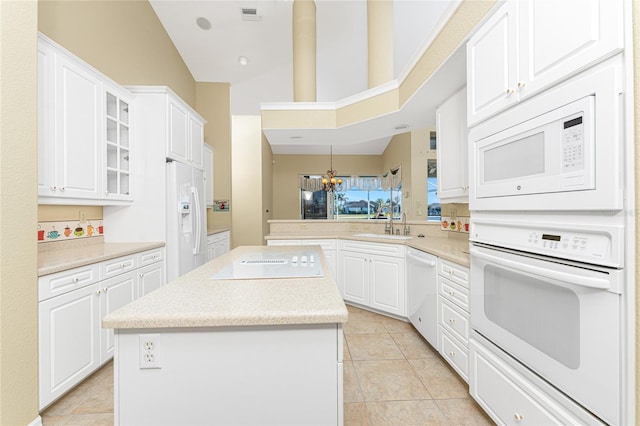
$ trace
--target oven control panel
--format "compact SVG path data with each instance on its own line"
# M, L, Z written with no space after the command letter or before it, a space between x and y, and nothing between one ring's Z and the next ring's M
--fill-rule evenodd
M470 240L477 242L543 255L606 266L621 267L623 264L621 244L624 240L622 231L614 227L588 228L569 224L562 226L556 223L552 224L534 224L523 222L512 223L508 220L476 220L472 217Z
M563 253L567 254L574 253L580 253L591 257L600 258L604 258L607 254L609 247L609 239L601 235L590 235L568 232L564 233L537 231L533 231L529 233L527 240L527 245L543 253Z

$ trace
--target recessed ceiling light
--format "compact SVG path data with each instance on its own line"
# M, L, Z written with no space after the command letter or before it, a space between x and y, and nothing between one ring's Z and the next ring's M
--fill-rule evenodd
M207 30L211 29L211 22L206 18L202 17L198 17L196 20L196 22L197 26L203 30Z
M395 126L394 129L397 130L403 130L409 128L409 125L407 124L402 124Z
M239 61L240 65L245 66L248 64L248 58L245 56L239 56L238 59L238 63Z

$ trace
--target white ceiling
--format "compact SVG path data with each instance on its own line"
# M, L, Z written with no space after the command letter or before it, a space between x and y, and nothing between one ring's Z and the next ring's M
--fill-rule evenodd
M229 82L231 86L231 114L236 115L260 115L260 103L293 102L292 65L292 0L150 0L150 3L196 81L203 82ZM316 0L317 84L317 101L322 102L336 102L367 90L367 33L366 0ZM295 133L284 135L265 132L275 153L328 154L328 144L333 144L335 154L381 154L392 135L400 131L388 131L399 123L409 123L413 129L433 123L434 96L426 93L427 100L414 99L418 106L411 108L405 107L396 114L334 131L304 130L304 144L289 137ZM422 53L442 22L460 2L456 0L394 0L394 67L396 79L401 79ZM242 20L242 8L255 8L260 20ZM205 31L195 24L200 16L211 22L211 28ZM248 65L242 66L238 60L241 55L248 59ZM460 81L452 81L451 87L460 87ZM335 136L345 141L333 143Z

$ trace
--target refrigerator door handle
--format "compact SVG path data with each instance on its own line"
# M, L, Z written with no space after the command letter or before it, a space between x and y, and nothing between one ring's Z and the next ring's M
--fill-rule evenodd
M201 211L198 190L196 187L192 187L191 191L194 198L195 208L195 230L194 235L195 233L194 243L193 254L199 254L201 249L201 231L202 233L201 224L201 217L202 213Z

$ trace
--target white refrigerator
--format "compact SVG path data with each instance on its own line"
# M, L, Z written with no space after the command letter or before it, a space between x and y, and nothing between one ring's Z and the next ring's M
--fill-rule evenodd
M203 171L184 163L167 160L161 150L150 150L135 177L136 190L134 201L127 206L104 206L105 242L165 242L166 257L165 261L167 283L203 264L206 259L206 224L205 203L203 195L204 183Z
M166 216L167 222L166 250L167 256L167 280L171 281L205 263L206 257L206 225L204 197L204 180L203 171L177 161L168 161L166 165L167 169L167 212Z

